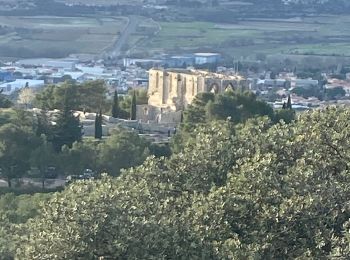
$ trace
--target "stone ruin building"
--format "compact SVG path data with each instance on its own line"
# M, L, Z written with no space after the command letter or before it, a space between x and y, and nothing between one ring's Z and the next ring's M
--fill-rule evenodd
M137 118L143 121L152 121L158 123L176 123L180 122L181 114L184 109L190 104L198 93L207 92L221 93L229 89L245 88L247 84L246 80L242 77L237 75L228 75L208 72L206 71L183 69L151 69L149 72L149 79L148 94L149 98L148 105L142 105L137 107Z

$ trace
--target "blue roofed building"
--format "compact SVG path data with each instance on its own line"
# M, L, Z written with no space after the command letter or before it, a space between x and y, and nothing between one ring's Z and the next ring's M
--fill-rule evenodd
M15 80L13 78L13 74L11 72L7 71L0 71L0 81L4 81L7 82Z
M179 67L186 68L189 66L193 66L195 62L195 58L193 54L192 56L191 54L189 55L184 55L172 56L165 61L166 65L168 65L168 67Z
M195 63L196 65L209 64L214 64L219 62L221 58L221 55L218 53L195 53L194 55L195 59Z

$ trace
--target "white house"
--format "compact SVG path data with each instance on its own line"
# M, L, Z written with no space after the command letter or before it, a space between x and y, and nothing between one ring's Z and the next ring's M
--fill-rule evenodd
M308 79L294 79L296 80L292 80L292 85L290 86L294 87L309 88L310 88L318 86L318 80Z
M78 61L77 59L55 59L43 58L40 58L36 59L28 59L18 60L15 64L19 65L20 66L41 67L50 68L58 68L65 69L74 70L76 65Z

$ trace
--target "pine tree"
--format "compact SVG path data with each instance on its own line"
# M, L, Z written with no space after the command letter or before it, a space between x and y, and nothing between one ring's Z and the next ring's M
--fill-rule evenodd
M131 104L130 119L132 120L136 120L136 95L135 91L133 91L133 95Z
M289 93L286 107L288 109L292 109L291 97Z
M36 135L39 136L43 135L44 134L50 141L52 134L52 128L49 117L48 118L47 111L45 110L41 110L40 113L36 114L35 131Z
M113 102L112 109L112 117L117 118L119 117L119 109L120 111L119 105L118 94L117 90L115 90Z
M77 141L81 141L82 137L82 127L80 123L79 116L74 116L73 111L69 107L67 93L66 93L63 106L63 110L59 112L56 120L56 124L53 128L52 135L52 140L53 146L56 152L61 151L62 146L65 145L71 147L73 143Z
M102 114L101 109L99 113L96 113L95 122L95 138L97 139L101 139L102 137Z

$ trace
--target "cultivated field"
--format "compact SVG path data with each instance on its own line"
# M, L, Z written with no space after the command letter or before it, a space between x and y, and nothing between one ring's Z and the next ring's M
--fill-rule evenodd
M71 4L90 5L97 5L101 6L102 5L107 6L119 4L141 4L144 2L141 0L120 0L116 1L110 0L56 0L56 2L59 2L67 4Z
M161 31L140 46L145 49L157 51L186 50L197 50L202 49L206 50L219 51L235 55L248 56L257 53L275 54L312 55L329 55L350 56L350 46L348 43L350 39L350 15L348 16L322 16L305 18L283 19L246 19L233 24L219 24L207 22L164 22L160 23Z
M350 56L350 15L348 16L319 16L303 18L283 19L244 19L235 23L227 24L208 22L159 22L139 16L136 29L131 32L122 48L123 52L129 55L135 54L147 57L155 53L176 53L198 51L216 51L228 55L238 57L254 57L258 52L270 55L284 55L290 57L290 55L341 56ZM28 17L20 16L0 16L0 57L28 58L39 57L64 57L72 53L89 54L101 54L105 49L110 51L127 22L127 18L119 17L63 17L41 16Z
M117 38L119 33L124 27L127 19L118 17L104 18L76 17L30 17L0 16L0 56L5 57L63 57L73 53L99 54L106 48L112 45Z

